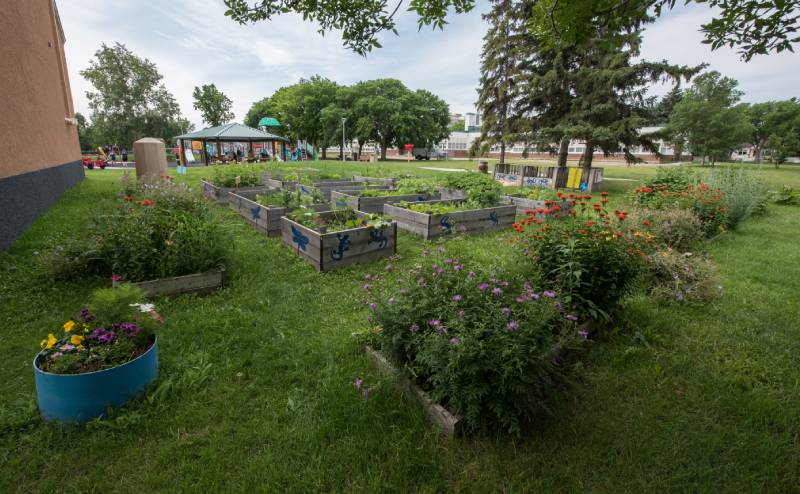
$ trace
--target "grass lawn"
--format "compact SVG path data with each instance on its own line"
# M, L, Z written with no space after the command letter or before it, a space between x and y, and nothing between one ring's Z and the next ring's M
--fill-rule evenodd
M0 319L5 335L0 354L0 492L503 492L777 492L800 492L800 275L800 208L770 206L768 216L749 220L737 231L725 234L706 248L719 269L723 295L717 303L695 308L630 296L619 329L590 344L585 365L574 370L572 384L553 398L553 412L519 440L501 436L446 440L427 423L421 411L372 370L349 336L367 325L361 279L383 267L381 262L320 275L276 238L267 239L227 208L217 208L236 250L228 286L214 295L156 300L157 307L167 320L160 339L161 378L144 401L108 420L65 431L43 424L37 413L31 363L40 339L82 306L91 290L109 282L54 283L47 278L38 259L48 246L62 238L85 234L89 218L113 206L121 171L93 170L0 257ZM489 266L515 262L508 240L514 230L426 244L446 247L449 252ZM328 170L390 175L407 172L429 175L442 173L418 168L443 164L433 161L421 163L342 164L334 162L301 164ZM398 269L418 263L425 242L400 232ZM800 189L800 166L761 170L770 189L787 182ZM655 173L655 168L609 167L605 176L640 179ZM358 375L373 389L365 402L352 385ZM207 169L191 167L185 179L196 185ZM612 181L608 187L617 192L634 187L637 182ZM452 161L446 166L474 168L474 163Z

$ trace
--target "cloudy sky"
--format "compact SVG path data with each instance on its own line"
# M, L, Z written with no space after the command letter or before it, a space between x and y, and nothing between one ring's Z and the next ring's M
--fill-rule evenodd
M199 128L203 127L199 113L193 109L191 93L194 86L213 83L233 100L237 122L241 121L252 103L301 78L319 74L343 84L381 77L398 78L412 89L425 88L445 99L453 112L473 111L479 73L480 49L486 28L480 14L487 10L488 1L479 0L477 8L470 14L450 17L450 24L442 31L426 28L418 32L414 15L405 12L399 20L399 36L384 34L381 39L383 46L364 58L342 48L338 32L321 37L316 31L316 26L289 15L255 25L241 26L224 16L223 0L57 0L67 40L66 53L76 110L89 115L86 93L92 87L79 75L101 44L123 43L137 55L148 58L157 65L167 87L176 97L184 114ZM786 53L755 58L748 63L742 62L733 50L723 49L713 52L700 42L699 26L714 13L705 7L679 8L649 27L644 34L643 58L691 65L706 62L710 67L738 80L747 100L752 102L800 96L800 55ZM653 93L663 93L666 89L655 87Z

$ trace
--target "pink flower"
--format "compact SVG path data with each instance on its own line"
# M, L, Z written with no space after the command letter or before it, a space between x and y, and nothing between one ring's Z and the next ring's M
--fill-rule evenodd
M501 288L497 287L492 290L493 295L498 296L502 295L503 291Z
M554 291L550 290L547 290L543 292L543 294L544 296L550 298L555 298L556 294Z
M452 300L456 302L458 302L462 300L462 295L458 294L457 294L453 296Z
M517 328L518 330L519 325L518 321L514 320L511 320L507 325L507 330L510 331L515 331Z
M357 377L354 383L355 388L358 390L360 390L362 386L363 382L363 380L359 377Z
M115 282L119 282L122 280L122 276L116 274L112 274L111 279L112 282L117 283Z
M578 330L578 335L583 339L588 339L588 335L589 335L588 331L584 330L580 330L579 332Z
M478 289L481 291L484 291L489 288L489 284L484 282L478 285Z
M501 307L501 314L505 317L510 317L512 311L511 309L507 307L503 307L502 309Z
M371 289L371 285L369 283L365 283L363 286L364 291L365 290L369 290Z

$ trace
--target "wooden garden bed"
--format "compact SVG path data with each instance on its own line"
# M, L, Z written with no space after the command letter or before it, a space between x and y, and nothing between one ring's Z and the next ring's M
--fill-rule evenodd
M396 253L397 239L397 223L393 220L389 226L381 230L371 227L361 227L328 233L311 229L300 224L284 216L281 220L281 233L283 242L288 246L294 249L298 255L308 261L319 271L329 271L341 268L356 263L363 263L390 256ZM325 217L335 214L330 211L320 212L321 217ZM366 213L355 211L362 218Z
M219 187L211 183L201 179L202 194L206 197L214 200L221 204L226 204L228 201L230 193L250 192L261 193L274 189L275 188L268 185L262 185L250 187Z
M390 204L384 204L384 213L396 220L400 228L420 235L427 240L439 236L459 232L474 232L497 229L511 226L515 220L516 212L516 206L512 204L472 210L459 211L442 214L431 214L415 211ZM421 202L422 204L451 203L455 201L438 200Z
M441 187L436 189L442 201L443 200L462 200L466 199L467 193L465 190L460 189L456 189L446 188Z
M445 408L431 399L429 395L409 379L404 376L380 353L366 345L364 350L374 367L384 375L396 377L398 383L407 397L416 402L423 408L428 419L446 435L451 437L463 434L463 423L461 417L453 414Z
M512 196L503 196L503 198L516 206L518 215L526 215L525 211L529 210L544 209L550 208L545 203L551 201L537 200ZM568 213L571 208L572 210L572 205L566 201L556 200L551 200L561 207L561 211L554 216L562 216Z
M225 281L225 269L218 269L200 273L187 275L133 283L131 283L146 292L148 296L163 295L174 295L188 293L210 293L223 286Z
M358 185L350 185L357 182L346 181L348 182L340 182L335 184L331 183L327 183L311 186L299 184L295 187L303 193L311 194L315 190L319 192L323 196L325 201L331 201L331 196L333 191L346 192L357 192L363 190L389 190L391 186L381 185L365 186L359 182Z
M258 230L268 236L280 236L281 228L280 218L292 211L292 208L280 207L268 207L255 202L255 197L262 192L242 192L239 194L231 193L228 203L229 207L240 215ZM316 211L323 211L330 208L325 204L316 204L309 207Z
M394 186L398 180L396 178L368 177L366 176L354 175L352 180L358 182L365 182L369 184L383 185Z
M395 203L405 201L411 202L420 201L426 201L431 198L426 194L416 194L377 196L364 197L360 196L358 191L354 192L347 192L333 191L331 195L331 203L337 208L349 207L355 210L370 213L383 213L383 205L389 203Z

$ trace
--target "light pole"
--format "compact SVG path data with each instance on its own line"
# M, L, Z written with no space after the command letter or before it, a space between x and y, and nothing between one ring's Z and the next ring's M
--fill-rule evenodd
M346 117L342 117L342 147L341 158L344 163L345 160L345 127Z

